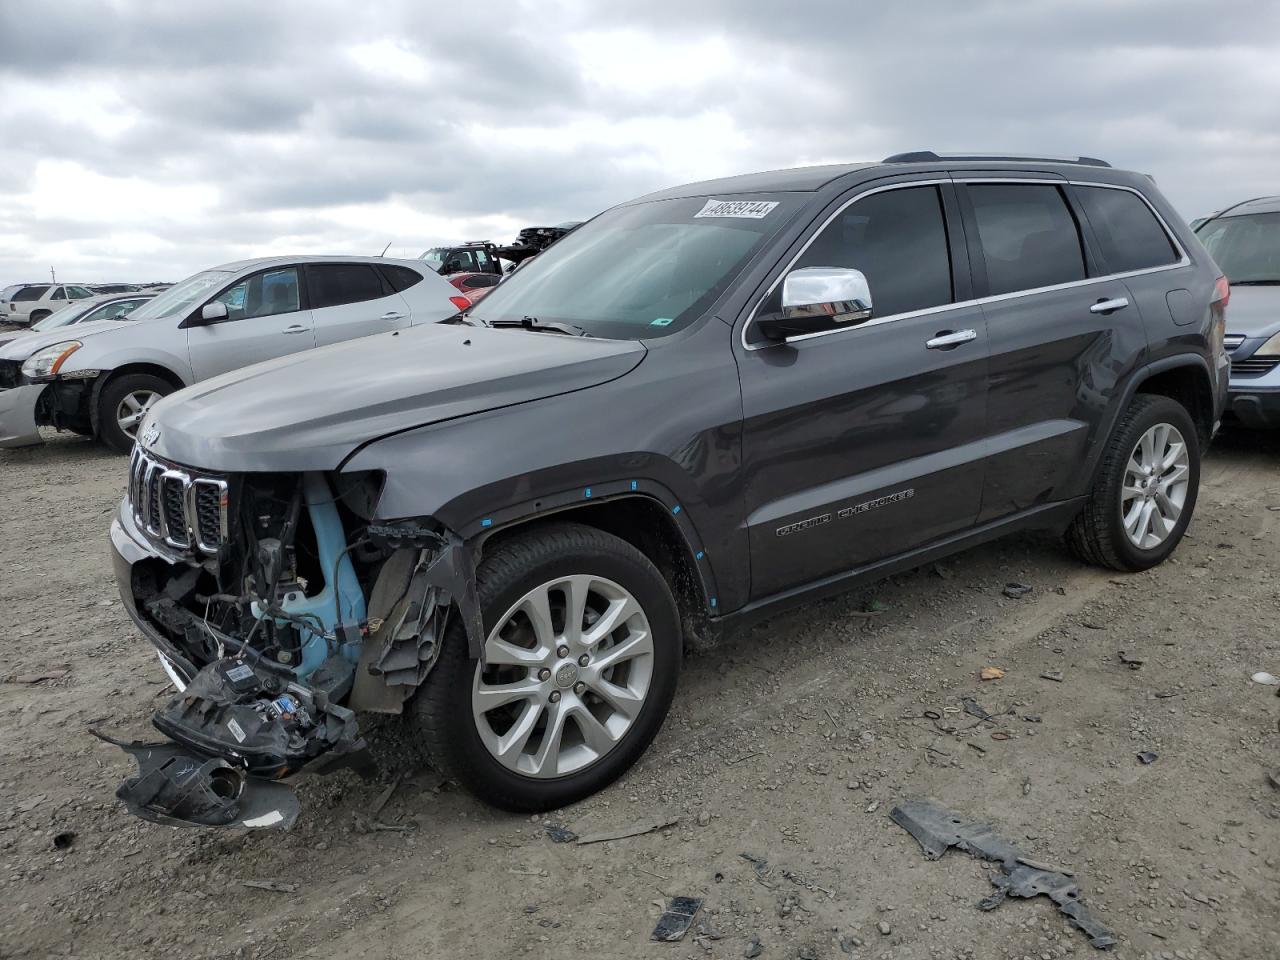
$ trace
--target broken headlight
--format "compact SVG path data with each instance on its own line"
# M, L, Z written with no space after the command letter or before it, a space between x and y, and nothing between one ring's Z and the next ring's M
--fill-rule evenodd
M39 350L30 356L22 365L22 372L29 380L38 381L51 379L57 375L64 364L84 344L76 339L57 343Z

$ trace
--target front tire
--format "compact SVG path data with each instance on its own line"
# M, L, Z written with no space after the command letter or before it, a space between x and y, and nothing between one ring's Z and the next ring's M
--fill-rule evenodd
M471 656L460 618L454 617L446 631L440 657L414 701L411 716L433 765L489 804L516 812L544 811L572 803L604 788L633 765L659 731L676 690L682 647L677 608L667 582L650 561L629 543L595 528L568 523L531 529L499 544L477 568L478 592L486 631L485 662Z
M1201 454L1196 426L1184 407L1166 396L1138 394L1119 420L1104 452L1097 478L1086 505L1067 531L1067 545L1084 562L1130 572L1146 570L1164 561L1176 549L1191 519L1198 494Z
M161 398L175 391L175 387L165 379L149 374L138 373L119 376L109 381L101 390L98 401L98 435L107 446L119 453L128 454L133 447L138 430L147 411Z

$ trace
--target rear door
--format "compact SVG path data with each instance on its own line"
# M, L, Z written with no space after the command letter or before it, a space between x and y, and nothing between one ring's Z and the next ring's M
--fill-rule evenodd
M312 309L317 346L322 346L409 326L412 322L412 310L374 264L354 262L350 263L308 263L305 267L309 300Z
M971 302L966 255L950 184L912 182L863 193L835 214L776 280L764 302L775 296L786 271L807 266L852 267L866 274L873 302L873 316L859 325L781 342L761 341L748 325L738 349L744 413L743 453L753 599L759 599L897 555L970 526L977 512L982 483L987 376L987 341L982 309Z
M988 462L978 522L993 520L1076 495L1081 469L1118 380L1144 357L1147 342L1140 314L1123 280L1108 277L1085 240L1081 214L1064 179L975 179L958 184L976 291L983 305L990 344L990 386L988 400Z
M237 281L206 303L221 303L227 306L228 318L220 322L186 327L191 366L196 378L200 380L254 363L313 348L315 344L310 310L304 307L301 272L298 266L291 265L263 270Z

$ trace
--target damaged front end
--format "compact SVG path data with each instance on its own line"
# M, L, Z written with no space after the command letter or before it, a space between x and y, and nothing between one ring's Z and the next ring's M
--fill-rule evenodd
M459 615L469 639L480 634L471 555L457 535L431 522L375 520L381 474L201 474L154 458L136 447L130 463L130 489L111 532L122 595L134 619L151 640L180 692L152 716L168 743L125 742L97 734L132 754L140 769L116 791L129 810L142 818L171 825L289 827L299 809L289 781L297 776L349 767L370 776L373 767L356 712L399 713L435 664L449 619Z

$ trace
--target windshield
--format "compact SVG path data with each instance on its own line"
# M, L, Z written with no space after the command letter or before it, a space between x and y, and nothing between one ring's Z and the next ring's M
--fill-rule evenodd
M445 256L449 253L448 248L434 248L426 251L421 255L419 259L426 262L431 269L439 273L443 265Z
M71 324L88 308L83 304L73 304L62 308L50 314L39 321L31 325L30 330L45 331Z
M171 316L191 310L198 303L204 300L213 290L222 286L234 276L231 271L209 270L194 275L169 288L148 302L137 308L130 316L130 320L147 320Z
M1280 212L1226 217L1208 221L1198 231L1197 236L1231 283L1253 283L1280 284Z
M496 287L472 312L485 322L533 320L575 325L593 336L617 339L646 339L674 333L705 313L751 258L794 212L800 201L786 195L769 196L753 195L748 200L693 198L654 201L611 209L563 238Z

